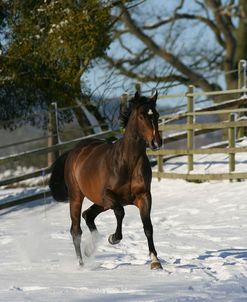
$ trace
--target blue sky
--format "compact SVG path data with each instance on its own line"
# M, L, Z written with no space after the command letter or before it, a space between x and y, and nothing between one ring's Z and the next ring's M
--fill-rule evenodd
M122 77L114 75L111 81L106 85L102 84L106 80L109 73L96 65L88 74L86 79L94 93L102 95L107 98L113 96L120 97L123 92L128 91L131 95L134 91L135 80L131 79L126 79L121 82ZM205 25L200 27L193 27L193 22L189 21L185 25L189 24L188 28L183 29L183 34L179 38L178 43L175 48L175 54L180 53L184 54L193 50L193 45L200 46L201 51L205 51L205 55L213 51L216 45L215 39L213 33ZM145 23L152 23L156 20L152 16L157 16L158 13L160 17L170 16L169 12L172 12L174 8L182 1L178 0L147 0L140 6L145 14ZM211 82L219 83L225 89L225 80L223 71L212 70L206 76L204 71L203 74ZM196 4L194 0L184 0L184 7L180 12L192 13L196 10L196 14L202 14L201 7ZM179 93L183 94L187 91L187 87L183 86L179 86L169 90L168 92L164 91L160 91L163 93L175 94ZM170 100L162 100L162 103L167 103L173 106L181 105L182 103L186 101L185 97L179 97L181 98ZM109 53L113 53L118 56L122 56L122 51L113 44L110 48ZM165 43L164 35L160 34L154 37L156 42L161 45ZM192 64L197 58L189 56L183 57L182 61L188 64L188 60ZM143 90L152 89L156 83L150 83L150 85L143 85ZM128 47L132 47L134 43L130 40L128 43ZM133 15L137 21L140 14L138 15ZM223 4L227 2L226 0L222 0ZM164 34L167 33L163 31Z
M107 97L115 96L119 96L125 91L132 93L134 90L135 81L131 79L130 80L126 79L122 82L123 77L118 76L114 76L112 83L108 86L114 87L111 91L107 85L102 84L107 78L108 73L100 67L96 65L88 74L86 78L89 84L92 91L96 94L104 95ZM164 15L168 15L168 12L173 10L173 8L181 2L178 0L148 0L140 7L142 7L146 17L149 17L149 19L144 21L148 23L153 23L152 17L157 15L158 12L161 17L164 17ZM122 51L113 44L110 49L108 53L113 53L118 55L116 56L122 56ZM186 91L186 87L181 86L170 90L169 93L183 93ZM185 0L186 11L189 11L194 5L194 1ZM193 39L193 35L194 31L191 33L187 33L187 36L184 36L184 39ZM148 86L143 86L144 90L148 89L152 89L152 84ZM161 40L156 42L163 44L165 39L161 36ZM184 42L182 39L180 42L180 47L182 48ZM130 48L133 41L130 41L128 45ZM175 102L176 104L181 102L179 100ZM174 99L172 102L174 104Z

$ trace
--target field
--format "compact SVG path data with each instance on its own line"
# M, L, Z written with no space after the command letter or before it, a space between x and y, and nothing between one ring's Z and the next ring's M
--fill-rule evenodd
M246 182L215 182L198 184L175 180L164 180L160 182L154 180L152 186L153 202L152 217L156 247L164 269L160 271L151 271L146 241L137 209L132 206L126 207L126 214L123 224L123 241L118 245L110 246L106 238L115 230L115 218L110 211L100 215L96 220L100 235L92 238L84 222L82 222L83 236L83 247L95 251L90 258L85 258L85 266L81 268L78 266L69 232L70 221L67 203L57 203L48 198L0 211L1 228L0 233L0 301L47 301L159 301L179 302L198 301L247 301L247 219ZM0 202L8 200L11 195L27 193L28 189L13 189L11 190L0 190ZM90 201L86 201L84 207L90 206Z

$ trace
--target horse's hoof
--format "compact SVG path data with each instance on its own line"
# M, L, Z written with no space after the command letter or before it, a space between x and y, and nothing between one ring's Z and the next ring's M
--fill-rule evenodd
M84 266L84 263L82 259L79 259L79 263L80 267Z
M156 262L151 262L151 270L162 270L163 268L160 262L154 261Z
M85 210L82 214L82 219L83 217L85 221L87 218L87 210Z
M115 234L111 234L108 239L108 242L113 245L117 244L122 240L119 240L115 238Z

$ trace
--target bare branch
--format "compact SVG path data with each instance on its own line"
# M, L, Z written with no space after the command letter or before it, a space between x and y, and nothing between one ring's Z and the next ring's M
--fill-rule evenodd
M182 84L187 85L191 82L190 81L189 79L180 75L172 74L165 76L159 76L155 75L138 73L124 67L122 60L113 60L112 58L108 57L106 59L109 64L113 67L117 68L121 75L127 76L127 77L131 78L136 79L142 82L178 82Z
M163 48L159 47L155 41L144 33L136 24L123 4L120 5L122 12L121 20L122 20L128 28L131 33L135 36L148 48L157 56L161 58L167 62L175 68L182 74L188 78L193 84L201 88L206 91L215 90L220 88L217 85L209 83L204 77L190 69L177 57Z
M229 22L226 22L225 18L224 17L221 13L221 1L215 0L206 0L206 1L213 12L214 14L216 24L219 29L222 33L224 37L226 43L225 47L226 51L225 62L225 71L229 71L233 69L234 65L234 57L236 49L236 40L230 27L229 26Z
M135 66L136 67L141 65L149 61L153 58L153 55L151 54L147 56L144 56L144 55L147 50L148 49L144 49L144 50L140 52L141 53L137 55L132 58L126 58L122 59L114 60L114 64L110 64L113 66L117 67L121 65L128 64L131 66ZM110 61L108 61L113 63L113 59ZM109 57L106 57L106 60L108 60Z
M200 6L205 13L207 18L210 19L210 17L208 9L206 5L204 5L206 4L198 0L195 0L196 3L198 3L196 4Z
M152 25L143 26L142 29L146 30L150 30L155 29L166 24L174 22L178 20L184 19L191 20L196 20L201 22L208 26L212 31L215 35L216 38L219 43L223 48L225 47L225 43L221 36L221 33L219 29L213 21L205 17L198 15L196 15L184 13L182 14L174 14L174 15L170 17L160 21Z
M177 11L183 8L185 0L184 2L184 0L180 0L180 1L179 5L175 8L174 13L175 15L177 12Z

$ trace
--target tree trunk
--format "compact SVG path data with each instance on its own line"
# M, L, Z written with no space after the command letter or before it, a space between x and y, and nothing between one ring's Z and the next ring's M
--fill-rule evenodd
M247 13L247 5L246 0L239 0L239 15L240 13L239 21L239 25L236 32L237 46L235 59L235 63L236 67L238 66L238 62L243 59L246 60L247 60Z
M101 124L106 124L106 122L99 112L97 107L92 103L88 95L84 94L82 94L81 89L81 85L80 78L77 82L76 87L77 92L78 90L78 97L73 98L69 101L69 105L77 107L73 109L73 111L78 122L78 123L82 129L84 135L89 135L95 133L92 123L83 108L84 107L93 115L98 122L99 124L97 128L99 128L99 127L103 129L103 127L101 127ZM81 104L83 106L77 106Z

